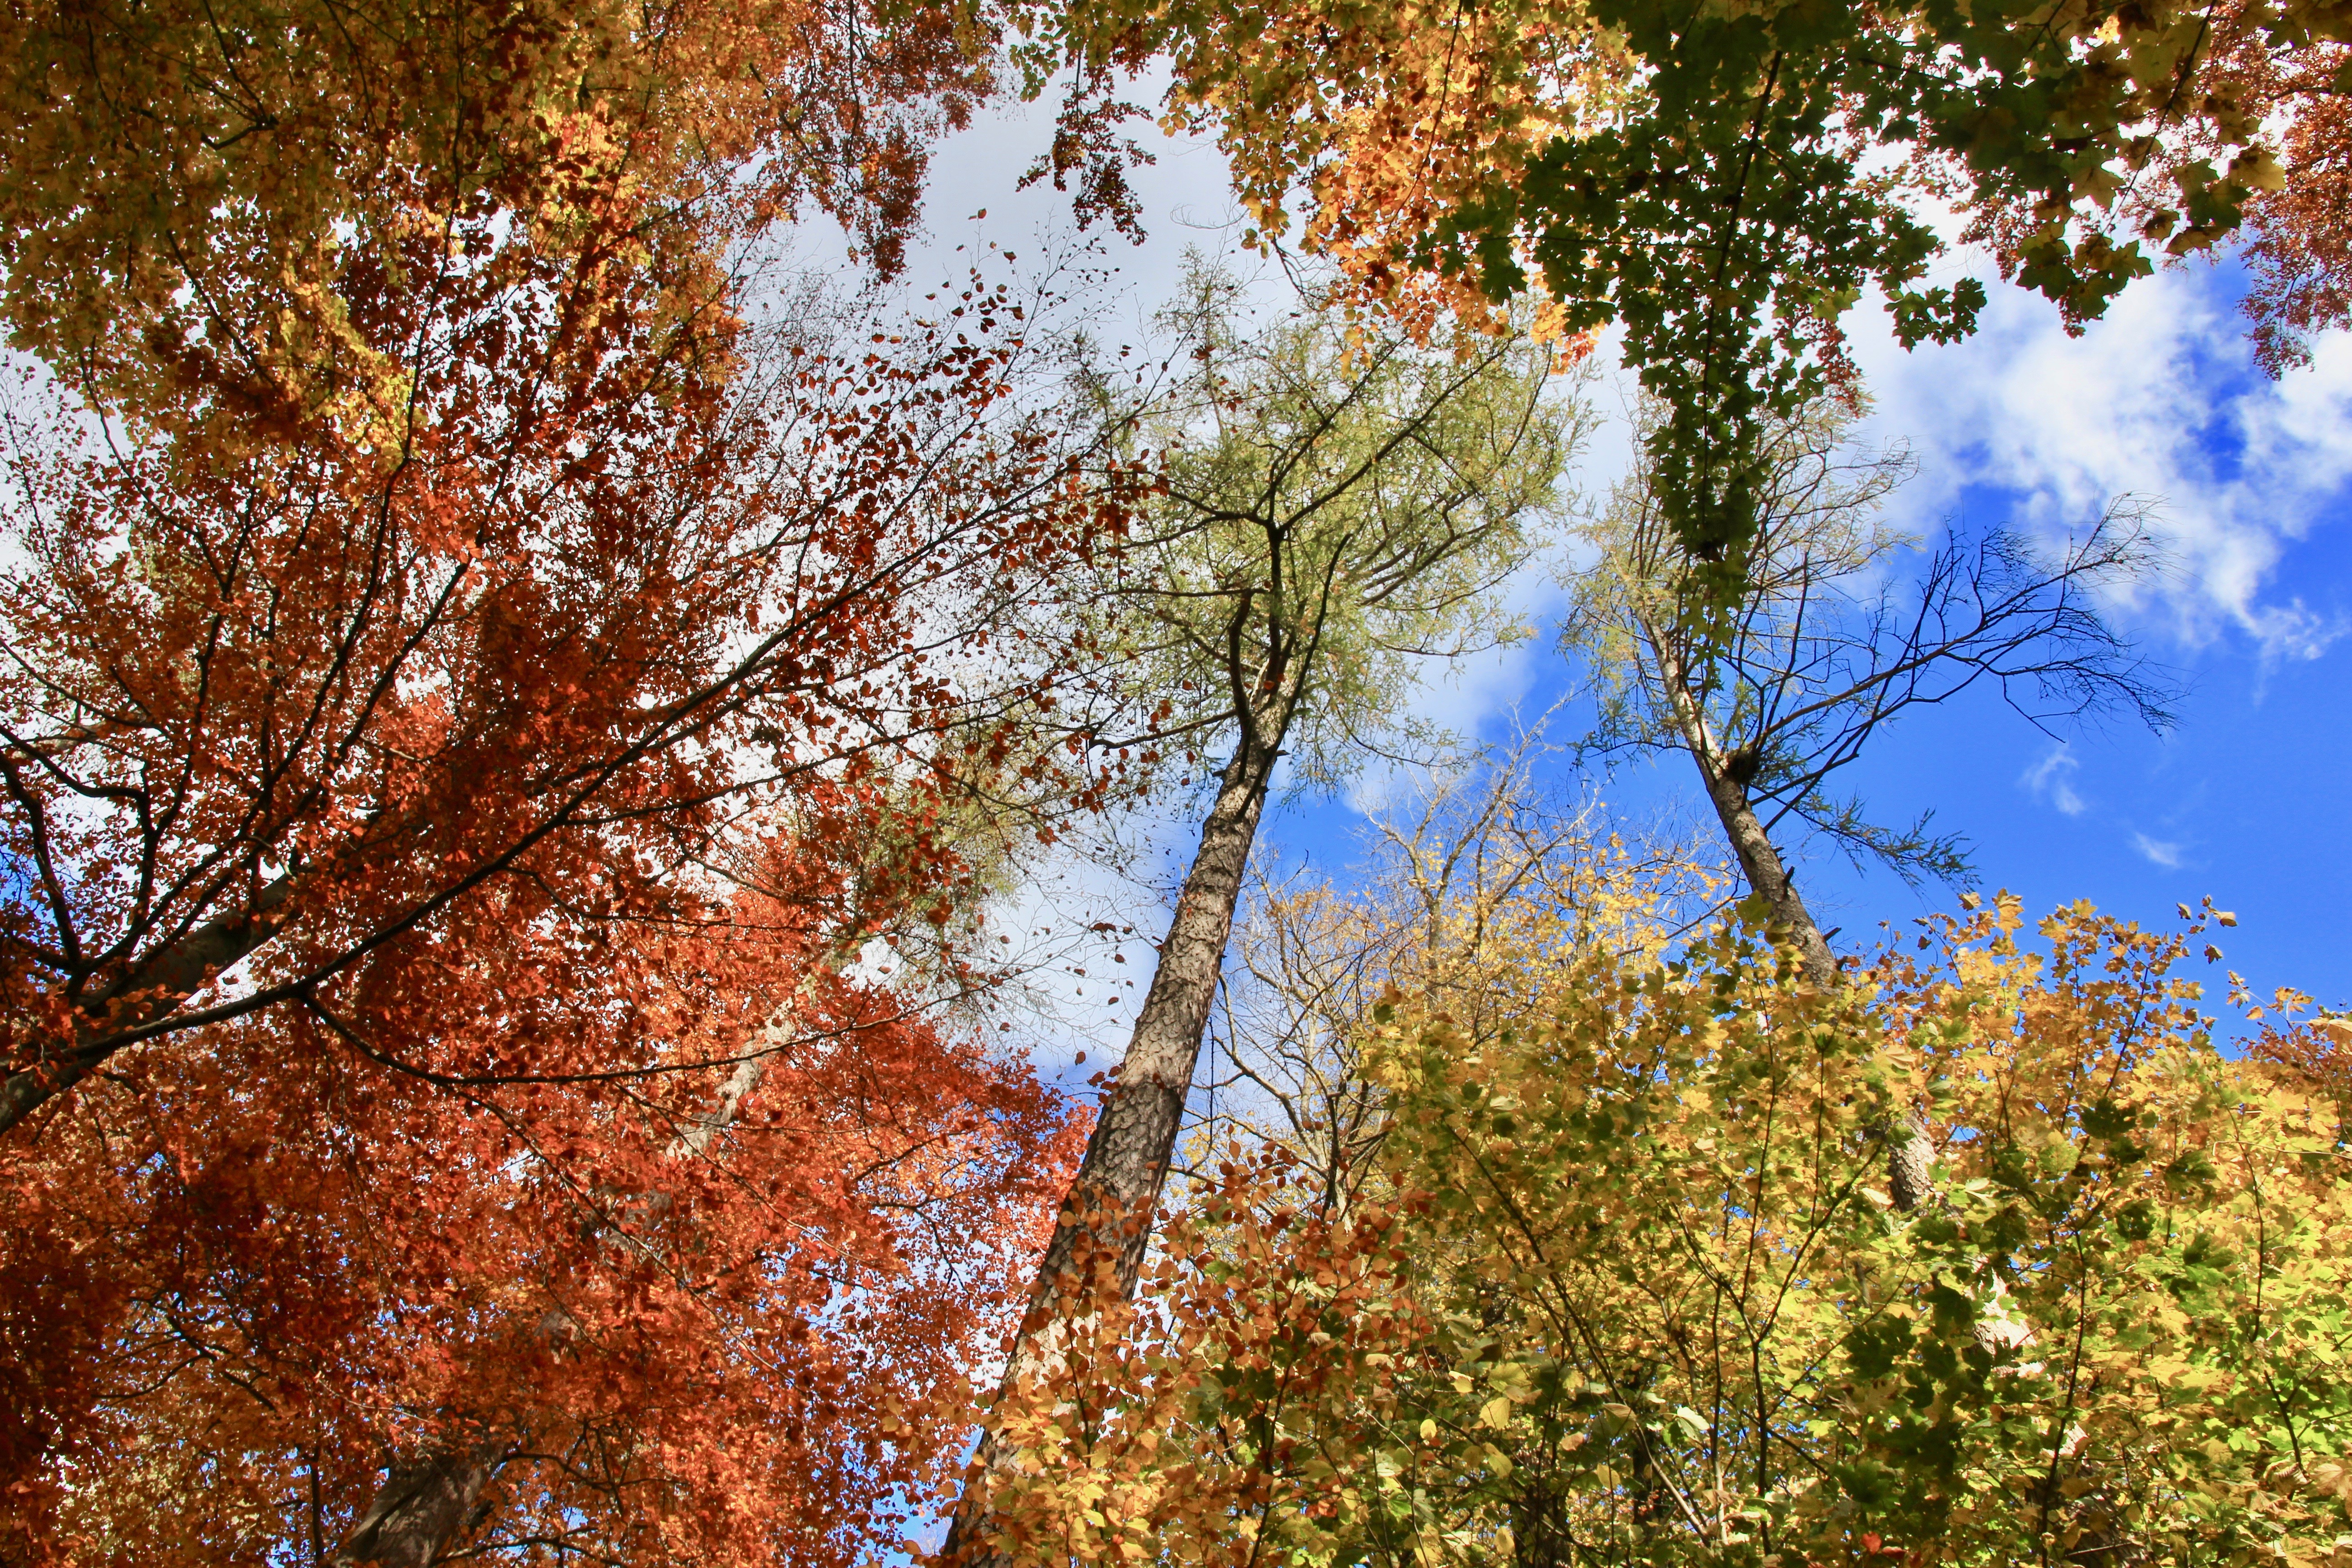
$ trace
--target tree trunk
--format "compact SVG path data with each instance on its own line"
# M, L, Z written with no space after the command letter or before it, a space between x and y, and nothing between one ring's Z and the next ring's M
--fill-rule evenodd
M1224 771L1133 1032L1041 1263L1029 1306L1000 1385L1000 1398L1052 1368L1057 1345L1072 1322L1091 1310L1104 1284L1132 1296L1151 1237L1153 1215L1173 1156L1278 744L1244 739ZM964 1568L993 1568L1006 1560L987 1544L986 1488L974 1482L1004 1460L992 1428L984 1432L942 1550L942 1560Z
M1711 802L1749 884L1768 902L1768 928L1794 945L1808 980L1825 989L1840 984L1837 963L1793 882L1792 878L1749 804L1744 787L1725 774L1715 758L1694 752Z
M486 1443L470 1447L439 1447L393 1467L373 1504L329 1561L333 1568L426 1568L467 1528L480 1495L511 1449L506 1443ZM733 1123L744 1100L758 1088L771 1058L765 1054L746 1056L722 1082L713 1109L696 1117L691 1126L673 1140L667 1152L671 1158L704 1158L719 1135ZM560 1306L544 1313L533 1331L541 1341L554 1341L570 1324ZM773 1043L785 1026L772 1023L765 1034Z
M1894 1206L1901 1212L1914 1211L1933 1194L1931 1169L1934 1158L1934 1147L1925 1117L1915 1108L1906 1113L1900 1137L1889 1137L1889 1193Z
M504 1440L436 1448L415 1459L394 1464L379 1496L329 1560L332 1568L428 1568L468 1523L481 1495L509 1451Z
M1642 624L1657 660L1673 713L1731 847L1751 889L1768 902L1768 928L1794 946L1808 980L1827 990L1842 984L1842 973L1817 924L1794 885L1793 879L1748 801L1745 787L1725 771L1724 758L1675 656L1646 620ZM1888 1145L1888 1187L1892 1204L1902 1212L1913 1211L1930 1195L1934 1149L1925 1118L1915 1109L1905 1114L1902 1127L1880 1129Z

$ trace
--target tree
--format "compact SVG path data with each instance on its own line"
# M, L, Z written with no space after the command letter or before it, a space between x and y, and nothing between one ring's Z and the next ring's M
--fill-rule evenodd
M1959 839L1929 832L1930 811L1895 833L1870 824L1858 801L1832 798L1823 786L1884 726L1909 708L1940 704L1987 680L2033 723L2122 709L2160 730L2168 721L2164 677L2137 659L2104 617L2098 599L2145 573L2152 559L2134 511L2119 503L2051 563L2003 531L1941 544L1900 595L1883 576L1906 542L1878 521L1879 506L1909 468L1899 452L1853 461L1839 451L1849 418L1827 401L1782 426L1764 448L1741 599L1716 615L1713 585L1675 544L1648 471L1624 484L1591 531L1601 561L1578 584L1582 607L1567 637L1587 641L1605 699L1593 745L1602 752L1675 748L1688 754L1747 882L1815 984L1839 984L1839 966L1773 834L1790 819L1854 856L1871 855L1913 880L1924 870L1953 880L1967 868ZM1916 1106L1888 1126L1888 1190L1906 1211L1926 1198L1930 1152L1927 1122Z
M779 836L760 868L772 893L741 896L696 934L658 923L620 924L599 942L600 982L511 995L503 1022L519 1046L541 1041L536 1082L483 1082L463 1036L401 1037L331 1010L268 1016L86 1087L28 1157L12 1162L8 1287L12 1561L432 1563L449 1551L520 1562L566 1556L850 1564L891 1528L955 1443L969 1364L1008 1329L1082 1123L1022 1065L991 1056L925 1014L919 992L844 976L835 949L857 940L854 858L813 811L807 841ZM879 803L843 800L852 823ZM444 983L465 984L460 947Z
M906 363L779 341L769 370L730 395L656 357L615 353L584 384L541 382L529 342L493 329L439 365L437 437L389 472L344 449L268 450L217 470L171 447L79 444L71 426L18 430L16 525L27 561L8 584L5 841L18 875L1 912L12 1019L0 1130L13 1126L128 1047L381 983L431 952L438 926L504 881L540 888L541 922L488 946L555 984L579 935L615 919L697 918L676 877L733 817L833 770L928 778L951 796L969 757L1013 743L986 729L984 705L1018 706L1018 689L978 697L925 667L1043 579L1032 568L1092 549L1105 499L1070 491L1066 448L1005 395L1020 352L1012 298L985 290L955 309L1003 311L961 345L920 329ZM436 1013L438 987L401 1001Z
M5 1458L28 1542L73 1527L64 1475L124 1464L123 1504L216 1481L221 1510L163 1510L225 1555L297 1455L311 1454L320 1541L366 1510L351 1489L392 1450L393 1490L436 1466L478 1472L452 1495L518 1501L529 1474L556 1522L619 1539L677 1508L687 1479L647 1473L656 1453L712 1463L729 1405L681 1392L730 1366L798 1366L802 1393L733 1385L795 1431L761 1452L779 1478L824 1474L796 1446L804 1436L860 1470L830 1484L875 1504L915 1473L883 1452L882 1405L828 1403L843 1352L782 1356L842 1289L895 1310L870 1342L934 1390L993 1310L990 1270L1017 1268L1026 1168L1052 1172L1053 1103L1013 1072L835 973L880 933L935 941L952 980L956 914L991 869L967 829L973 797L1094 799L1106 774L1063 763L1023 721L1052 664L972 657L971 634L1034 602L1118 526L1118 481L1079 487L1072 462L1084 421L1024 405L1020 301L978 286L899 344L740 340L723 388L657 353L617 353L568 383L510 322L484 323L416 392L443 405L410 459L388 471L332 442L257 448L224 468L175 444L17 422L12 465L22 563L6 587L6 952L11 1281L25 1375ZM730 1096L819 1166L697 1170L665 1152ZM628 1439L623 1364L669 1387L646 1447ZM898 1233L917 1222L971 1232L981 1257ZM736 1067L781 1060L747 1104ZM207 1428L251 1434L252 1449L207 1448ZM571 1432L595 1463L529 1441ZM633 1251L632 1226L662 1230L663 1247ZM685 1227L703 1263L665 1250ZM638 1495L673 1500L629 1524Z
M1119 479L1079 492L1085 423L1020 409L1022 306L978 284L903 334L855 343L747 329L746 244L812 201L845 218L882 271L896 270L929 135L987 90L986 40L961 14L803 8L454 12L237 5L14 15L0 94L0 293L18 342L47 364L12 452L21 565L5 585L0 985L10 993L0 1162L28 1217L13 1327L38 1345L5 1459L30 1556L65 1539L243 1556L304 1460L312 1558L428 1560L458 1536L526 1553L765 1540L823 1558L917 1482L929 1417L1022 1242L1025 1169L1051 1184L1057 1107L1022 1075L904 1013L927 1002L827 977L874 935L947 931L983 875L965 830L978 794L1097 799L1109 774L1060 762L1024 725L1054 671L965 656L1118 528ZM758 1111L803 1167L692 1169L716 1129ZM763 1407L782 1431L738 1454L737 1512L686 1501L723 1454L714 1426ZM256 1266L253 1228L290 1238L343 1318L305 1319L299 1268ZM796 923L761 914L772 879L823 906ZM302 1154L345 1163L343 1187L300 1193ZM968 1234L979 1258L901 1232L919 1223ZM86 1255L130 1236L149 1250L93 1269ZM859 1343L877 1402L845 1399ZM378 1177L434 1198L387 1203ZM111 1504L75 1488L104 1470ZM217 1509L159 1508L200 1489Z
M1874 856L1912 879L1923 872L1954 879L1966 868L1958 840L1929 832L1927 815L1899 832L1871 825L1857 801L1832 798L1824 786L1882 728L1909 710L1946 702L1983 683L1995 686L2011 707L2036 724L2122 710L2160 730L2168 721L2166 675L2140 660L2104 616L2101 597L2128 586L2154 563L2137 510L2120 502L2050 560L2003 530L1947 540L1927 554L1915 583L1893 574L1910 542L1880 521L1880 505L1910 469L1904 454L1854 455L1843 446L1851 420L1827 404L1779 428L1765 452L1743 599L1719 620L1703 615L1706 581L1679 548L1647 468L1622 486L1586 532L1599 560L1572 584L1580 603L1564 641L1585 651L1603 704L1591 750L1609 755L1671 749L1688 753L1742 872L1818 984L1834 984L1838 968L1775 837L1785 825L1822 837L1850 854Z
M2080 322L2156 263L2223 242L2256 195L2287 182L2261 127L2262 91L2242 71L2208 68L2223 37L2317 62L2347 36L2344 14L2316 2L2255 7L2194 0L2059 7L1772 5L1724 11L1631 0L1581 5L1535 0L1465 10L1201 4L1042 6L1034 58L1066 59L1102 80L1166 59L1170 119L1215 132L1264 237L1290 231L1418 321L1449 310L1476 319L1521 292L1538 293L1560 331L1622 327L1626 358L1667 411L1650 440L1661 510L1684 548L1717 566L1715 598L1736 602L1771 424L1795 416L1840 371L1840 323L1867 292L1883 296L1905 344L1968 333L1986 295L1976 279L1931 286L1926 269L1939 243L1917 211L1925 199L2016 218L2008 268ZM2121 228L2144 202L2170 215L2134 234Z
M1139 1279L1160 1189L1174 1156L1251 847L1278 760L1287 750L1307 781L1338 775L1396 697L1407 659L1463 650L1494 633L1490 592L1524 560L1577 434L1577 414L1543 395L1554 353L1519 339L1467 337L1428 353L1377 328L1349 332L1312 312L1248 339L1239 333L1229 281L1198 272L1180 319L1190 368L1143 428L1166 462L1162 500L1129 539L1096 590L1125 636L1119 650L1140 690L1158 698L1160 712L1148 731L1096 734L1098 746L1229 743L1148 990L1038 1272L1034 1296L1004 1373L1008 1390L1049 1373L1060 1338L1105 1295L1125 1298ZM978 1485L954 1518L948 1552L986 1555L995 1547ZM1001 1452L992 1434L973 1462L984 1473Z
M1475 1041L1445 1017L1400 999L1366 1043L1396 1101L1373 1192L1338 1211L1243 1143L1171 1231L1150 1309L1110 1311L1071 1348L1072 1375L999 1417L1022 1460L997 1472L997 1508L1022 1563L1094 1562L1145 1547L1175 1563L1817 1563L2181 1562L2251 1556L2323 1561L2345 1521L2343 1473L2352 1396L2337 1366L2352 1319L2340 1226L2348 1184L2330 1105L2214 1048L2181 963L2218 914L2161 935L2074 908L2045 922L2046 960L2019 951L2014 904L1928 924L1924 954L1890 950L1838 990L1807 983L1753 927L1729 922L1673 955L1548 941L1489 949L1492 979L1528 998L1514 1025ZM1878 1185L1876 1121L1925 1084L1949 1126L1937 1202L1906 1213Z

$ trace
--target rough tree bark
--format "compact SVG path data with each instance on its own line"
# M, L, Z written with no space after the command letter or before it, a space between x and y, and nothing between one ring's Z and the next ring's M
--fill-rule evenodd
M504 1438L474 1444L443 1447L394 1466L375 1501L329 1559L331 1568L430 1568L448 1544L467 1528L486 1488L512 1449Z
M1132 1035L1039 1267L1032 1299L1002 1380L999 1396L1050 1370L1062 1334L1095 1300L1102 1265L1109 1263L1119 1294L1132 1296L1151 1237L1153 1215L1174 1153L1253 844L1286 723L1244 725L1244 736L1223 773ZM968 1483L950 1523L941 1559L961 1568L996 1568L1009 1560L987 1544L986 1488ZM974 1476L985 1476L1004 1459L992 1426L984 1432L971 1465Z

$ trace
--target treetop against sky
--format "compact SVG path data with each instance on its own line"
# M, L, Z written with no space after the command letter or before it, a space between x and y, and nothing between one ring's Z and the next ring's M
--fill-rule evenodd
M2113 497L2143 499L2168 566L2114 609L2146 654L2186 677L2177 727L2161 738L2112 724L2045 734L1991 700L1912 718L1886 732L1858 766L1861 792L1892 818L1935 807L1937 826L1973 839L1982 883L2018 889L2033 907L2078 898L2152 920L2208 892L2241 915L2229 958L2261 991L2280 984L2314 988L2324 1002L2352 1001L2352 966L2327 931L2337 881L2328 868L2347 844L2334 807L2343 773L2342 636L2352 627L2352 554L2336 529L2352 505L2352 339L2334 331L2314 336L2309 363L2264 375L2239 307L2254 279L2231 255L2163 269L2124 290L2105 317L2071 335L2051 304L1996 278L1972 338L1905 350L1867 308L1852 318L1852 350L1870 400L1858 441L1911 450L1917 472L1888 501L1892 521L1929 543L1952 525L2011 524L2048 542L2087 524ZM1174 289L1187 247L1228 246L1249 226L1213 140L1139 131L1157 163L1132 170L1148 239L1108 247L1103 334L1141 341L1150 310ZM1047 145L1048 112L1001 109L940 145L916 275L985 236L1026 251L1066 229L1066 197L1013 179ZM1566 693L1567 669L1542 637L1429 675L1411 700L1414 710L1490 740L1543 714ZM1373 775L1332 800L1294 800L1269 817L1267 840L1338 875L1362 858L1357 827L1394 783ZM1949 894L1826 858L1806 864L1831 924L1856 938L1879 921L1948 905ZM1596 499L1630 468L1633 386L1611 379L1591 395L1602 420L1570 478ZM1637 770L1602 784L1609 799L1631 811L1670 805L1681 786ZM1565 605L1549 574L1529 571L1517 582L1516 612L1543 626ZM1990 271L1985 255L1962 247L1935 262L1937 279ZM1278 268L1256 274L1262 300L1287 296ZM1556 738L1582 722L1572 711L1552 721Z

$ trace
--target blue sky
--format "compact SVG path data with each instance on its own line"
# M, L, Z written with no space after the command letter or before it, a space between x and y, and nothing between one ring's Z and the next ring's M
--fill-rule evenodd
M2344 677L2352 615L2352 542L2343 526L2352 497L2352 347L2340 335L2318 343L2315 364L2272 383L2252 368L2235 301L2243 283L2234 269L2197 267L2147 280L2081 340L2066 340L2040 302L2014 294L2000 300L1986 336L1967 345L1909 356L1878 344L1865 365L1883 399L1879 425L1918 444L1925 468L1920 522L2013 521L2045 531L2089 514L2103 495L2129 491L2151 500L2177 566L2172 578L2114 612L2153 657L2178 667L2189 686L2174 731L2161 739L2120 727L2057 745L1984 702L1894 731L1856 770L1864 789L1891 805L1929 805L1977 840L1985 882L2014 889L2034 908L2078 897L2143 920L2208 894L2240 916L2228 961L2260 991L2290 984L2333 1005L2352 1002L2352 947L2340 933L2351 834L2342 816L2352 705ZM1858 909L1895 910L1909 896L1888 879L1818 874Z
M2352 1005L2352 943L2339 934L2352 882L2352 822L2343 811L2352 755L2352 341L2323 339L2313 365L2273 383L2253 369L2235 303L2243 279L2227 265L2192 267L2142 281L2081 338L2067 338L2046 303L1996 283L1981 332L1964 344L1903 353L1871 315L1856 320L1855 348L1875 405L1864 438L1911 447L1921 472L1894 503L1897 521L1924 538L1956 521L2059 537L2121 493L2150 501L2174 570L2111 612L2151 657L2179 670L2189 686L2173 731L2160 738L2122 724L2053 740L1984 693L1886 730L1844 779L1890 820L1929 809L1972 841L1981 886L2016 890L2032 911L2078 899L2152 923L2208 894L2241 921L2223 941L2229 961L2259 992L2291 984L2327 1005ZM1018 175L1046 141L1045 117L1013 113L988 121L940 150L932 184L931 243L915 262L943 279L961 267L954 248L985 239L1020 250L1067 242L1064 202L1048 190L1015 191ZM1136 330L1174 282L1187 245L1218 249L1234 230L1221 162L1211 146L1155 141L1161 161L1138 178L1151 238L1141 248L1110 247L1117 275L1103 296L1103 336ZM1567 674L1547 635L1516 650L1433 677L1416 706L1489 739L1552 704ZM1857 939L1877 923L1950 906L1951 893L1817 855L1801 858L1803 884L1822 921ZM1344 877L1364 818L1344 799L1291 804L1268 822L1269 838ZM1685 759L1670 757L1611 782L1607 797L1631 808L1696 797ZM1601 492L1624 470L1628 444L1620 421L1600 433L1576 481ZM1538 626L1558 613L1558 589L1530 573L1516 607ZM1991 279L1985 259L1958 253L1946 266ZM1190 835L1174 829L1168 848L1189 854Z

